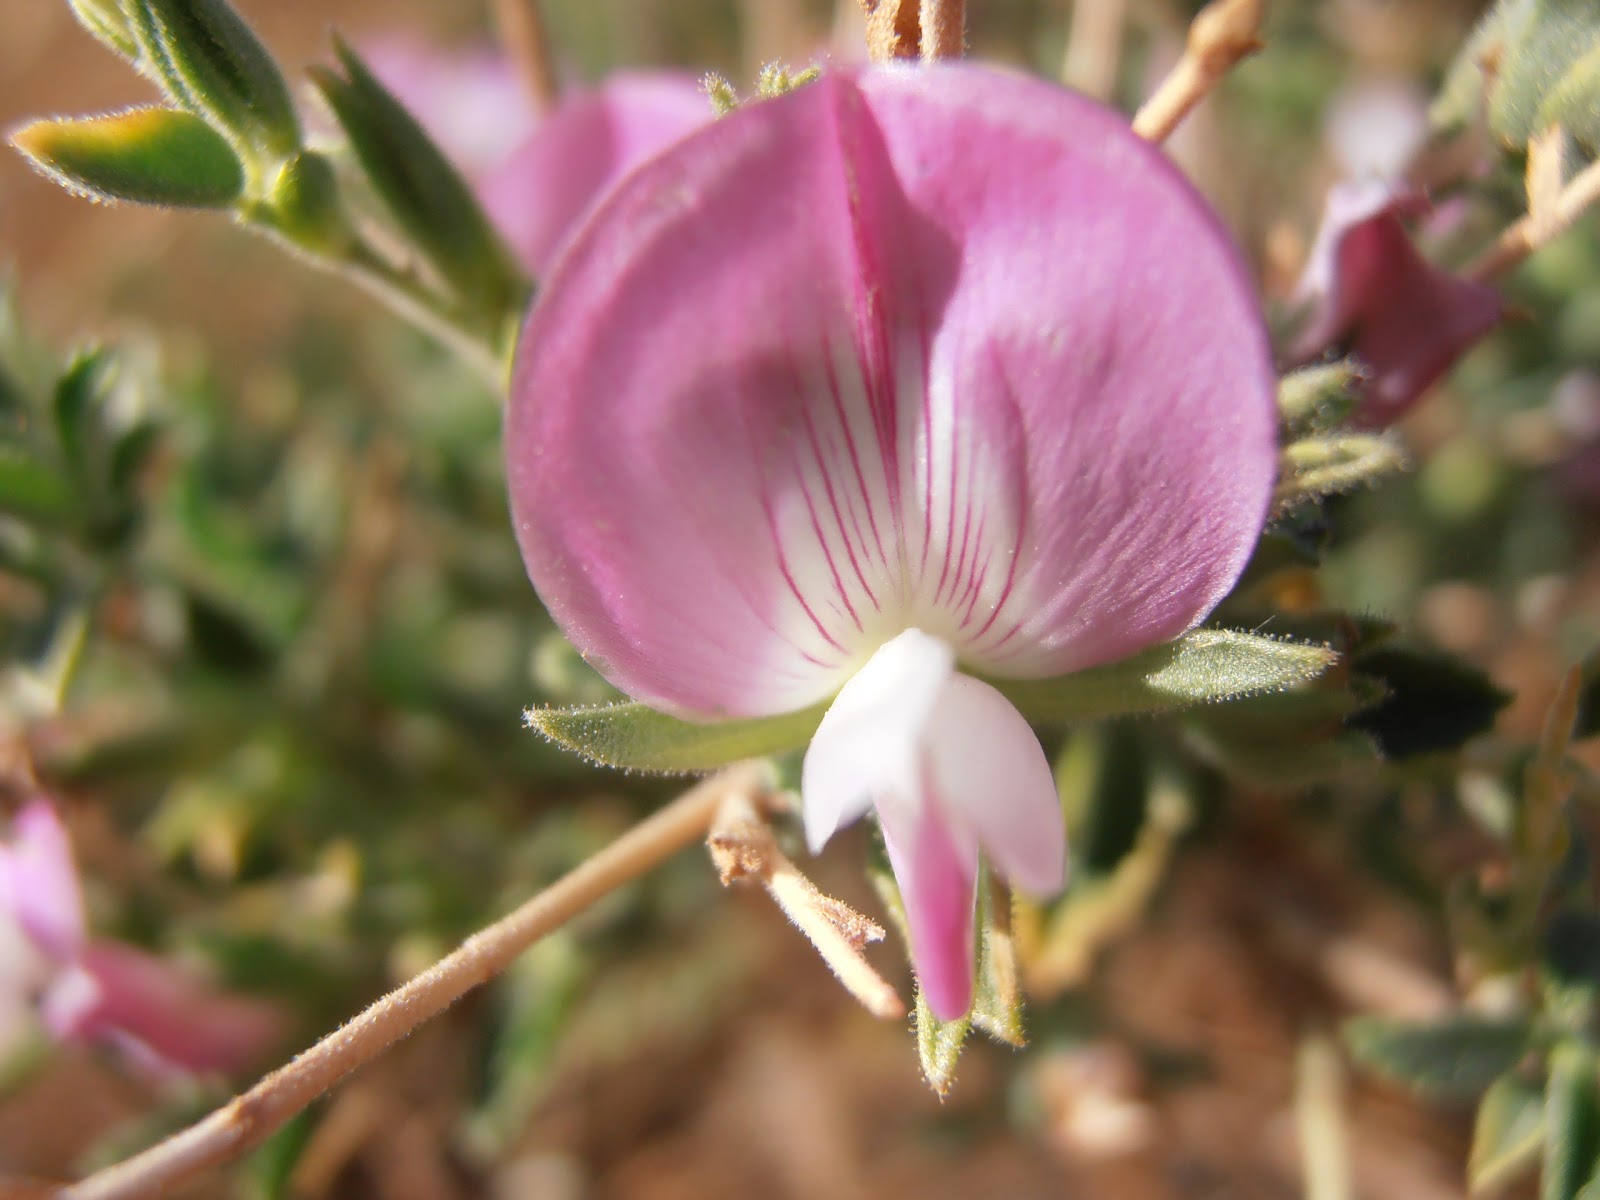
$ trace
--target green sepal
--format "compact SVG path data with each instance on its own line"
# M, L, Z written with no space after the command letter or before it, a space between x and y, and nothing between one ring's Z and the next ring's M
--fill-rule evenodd
M1340 433L1308 437L1290 444L1282 452L1280 478L1275 493L1275 501L1280 511L1312 499L1346 493L1362 487L1370 487L1405 469L1408 461L1402 447L1384 434Z
M1306 367L1283 376L1279 381L1277 396L1280 413L1285 426L1293 435L1330 431L1347 420L1361 399L1361 389L1366 373L1359 364L1348 358L1333 362Z
M147 107L99 117L38 121L12 134L11 142L41 171L69 189L98 201L125 201L150 205L201 208L228 208L237 200L245 184L241 165L228 143L197 116L171 108Z
M1557 1046L1550 1056L1544 1111L1545 1132L1543 1165L1540 1194L1541 1200L1575 1200L1595 1194L1595 1182L1600 1173L1600 1063L1593 1048L1574 1040Z
M121 5L115 0L68 0L69 6L80 24L98 40L116 53L137 64L141 58L141 50L136 36Z
M1329 668L1340 656L1330 647L1293 642L1245 632L1207 629L1195 631L1119 661L1049 680L990 680L1030 722L1066 723L1120 716L1154 714L1282 691L1309 683Z
M597 764L620 768L662 772L684 772L709 769L743 759L777 754L804 746L819 725L828 705L822 704L782 716L707 723L685 721L637 703L624 703L558 708L530 708L524 711L524 724L558 744Z
M1544 1137L1544 1094L1540 1086L1511 1071L1497 1079L1484 1094L1477 1108L1468 1165L1469 1188L1474 1193L1497 1190L1513 1182L1537 1162Z
M1437 1098L1472 1099L1482 1094L1536 1045L1536 1032L1530 1022L1516 1018L1492 1018L1461 1014L1435 1022L1419 1023L1373 1017L1356 1019L1345 1026L1344 1035L1353 1056L1375 1072L1418 1093Z
M926 1081L937 1096L943 1099L952 1086L961 1051L974 1020L971 1012L954 1021L944 1021L933 1014L919 986L914 1006L913 1019L919 1061ZM880 867L870 867L868 873L871 882L909 955L910 935L903 899L893 874Z
M312 68L311 79L344 131L361 169L402 230L467 308L492 315L521 310L530 286L507 248L488 220L469 187L418 123L346 44L336 40L335 47L344 75L324 68Z
M226 0L124 0L146 69L177 103L206 118L251 160L279 160L291 156L300 146L300 126L288 86L268 51Z
M1060 723L1172 711L1201 704L1284 690L1316 679L1338 656L1327 647L1280 641L1255 634L1202 629L1120 661L1051 680L990 680L1031 722ZM772 717L709 723L687 722L636 703L560 708L529 708L524 715L527 726L594 762L607 766L653 771L707 770L743 758L777 754L804 746L819 725L828 705L824 702L799 711Z

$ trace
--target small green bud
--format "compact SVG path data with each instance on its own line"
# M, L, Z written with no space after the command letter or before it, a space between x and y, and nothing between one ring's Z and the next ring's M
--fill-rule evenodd
M307 251L337 258L349 239L349 231L339 202L337 178L331 165L325 157L312 151L301 151L282 166L269 187L263 220L293 244Z
M1368 434L1341 434L1330 436L1315 436L1292 443L1282 452L1280 480L1275 495L1280 510L1315 497L1337 494L1374 484L1407 468L1407 459L1400 445L1385 436Z
M154 76L175 102L206 118L249 160L282 159L292 155L300 145L300 127L286 82L267 50L225 0L126 0L126 8L144 58Z
M99 201L127 201L151 205L203 208L228 208L238 199L245 183L242 168L229 145L200 118L179 110L152 107L99 117L38 121L12 134L11 141L37 168L69 189Z
M1360 387L1366 377L1364 371L1350 359L1303 368L1280 378L1277 396L1280 412L1285 425L1293 433L1323 432L1340 426L1353 412L1360 399Z

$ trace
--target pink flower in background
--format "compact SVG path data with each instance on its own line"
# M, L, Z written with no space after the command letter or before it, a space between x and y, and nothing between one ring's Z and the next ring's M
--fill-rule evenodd
M366 51L370 67L418 119L474 185L486 211L511 248L536 276L544 276L567 239L597 202L625 174L715 116L698 80L683 72L624 72L611 75L598 88L570 90L551 111L541 113L504 54L488 48L443 52L405 39L378 42Z
M281 1033L282 1019L274 1009L258 1002L215 992L161 959L125 944L88 940L82 899L66 833L49 802L35 799L14 818L12 841L0 844L0 1019L13 1031L35 1006L51 1034L59 1039L114 1044L143 1066L160 1072L199 1072L236 1069L255 1060Z
M1426 200L1401 186L1375 179L1338 185L1329 191L1323 222L1296 293L1312 310L1293 353L1302 362L1342 345L1369 370L1365 398L1353 423L1370 428L1385 426L1402 417L1437 379L1499 322L1504 309L1498 293L1487 285L1454 275L1431 264L1417 251L1404 220L1427 212Z
M1048 678L1119 658L1189 630L1227 593L1259 535L1276 471L1274 380L1259 308L1235 250L1191 187L1113 111L1039 81L967 64L830 75L785 97L747 106L677 145L620 185L572 244L535 305L520 346L507 421L511 507L529 575L564 631L601 673L638 700L693 720L781 714L833 698L804 762L804 822L811 847L874 807L904 896L920 986L938 1016L965 1013L972 994L974 889L980 847L1015 886L1040 895L1060 888L1064 865L1063 819L1046 756L1018 711L979 675Z

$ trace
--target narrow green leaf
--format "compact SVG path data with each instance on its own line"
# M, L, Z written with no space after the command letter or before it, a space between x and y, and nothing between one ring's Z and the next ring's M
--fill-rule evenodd
M1375 1072L1425 1095L1442 1098L1473 1098L1484 1092L1498 1077L1513 1068L1534 1043L1534 1030L1525 1020L1458 1015L1435 1023L1419 1024L1380 1018L1360 1018L1345 1025L1344 1036L1354 1056Z
M1173 711L1193 706L1289 689L1319 677L1339 656L1329 647L1282 641L1262 635L1222 630L1198 630L1123 660L1051 680L990 680L1028 719L1040 722L1067 722Z
M827 704L776 717L701 724L685 721L635 703L563 708L529 708L524 713L525 724L560 745L602 765L639 770L673 772L704 770L742 759L777 754L805 745L820 723Z
M221 208L230 206L240 195L244 182L242 168L227 143L202 120L188 113L166 108L141 108L122 113L92 118L38 121L12 134L11 141L40 170L74 192L102 201L123 201L162 206Z
M1576 1041L1559 1045L1551 1055L1544 1107L1545 1138L1540 1200L1576 1200L1600 1170L1600 1064L1593 1049Z
M288 86L268 51L226 0L126 0L133 30L146 61L155 64L158 81L167 86L173 100L208 118L248 158L286 159L300 144L299 123Z
M135 63L139 62L141 54L137 37L129 25L126 15L116 0L68 0L69 5L80 24L105 45L118 54Z
M82 472L92 433L90 426L105 386L113 361L103 349L92 348L75 356L55 384L52 409L63 458L73 471Z
M490 224L469 187L414 118L342 41L335 46L345 75L324 69L312 69L312 80L345 133L364 173L403 231L466 304L478 311L494 314L520 308L528 287L519 266Z
M1541 1088L1514 1072L1503 1075L1493 1083L1483 1097L1477 1109L1468 1167L1469 1186L1474 1193L1498 1189L1514 1181L1537 1162L1544 1135L1544 1096Z

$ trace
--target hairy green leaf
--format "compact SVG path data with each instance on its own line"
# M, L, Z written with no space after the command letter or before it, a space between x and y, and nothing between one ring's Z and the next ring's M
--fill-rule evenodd
M100 117L38 121L12 134L12 143L43 172L71 190L101 201L123 201L162 206L226 208L238 198L245 184L242 169L230 146L199 117L173 109L150 107Z

